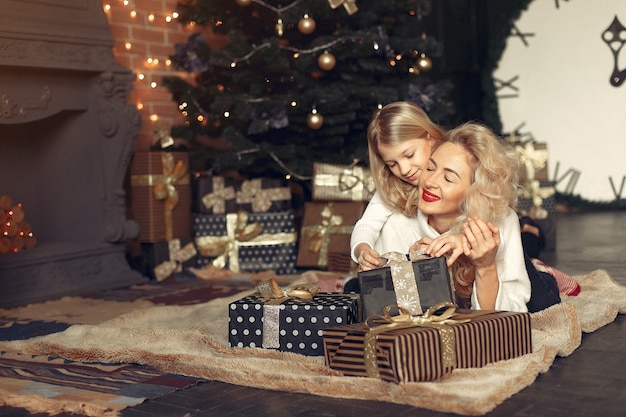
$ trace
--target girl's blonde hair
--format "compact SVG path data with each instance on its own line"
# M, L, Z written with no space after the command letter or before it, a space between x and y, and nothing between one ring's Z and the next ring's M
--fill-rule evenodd
M412 139L432 140L435 144L443 138L444 132L442 128L430 120L422 108L411 102L399 101L387 104L374 116L369 125L367 133L369 154L369 165L375 186L384 203L389 207L410 216L415 216L417 212L417 206L411 202L418 201L412 197L418 193L418 187L405 182L393 175L383 160L379 152L379 145L396 145Z
M486 222L497 223L506 216L509 208L515 208L517 201L518 175L518 160L516 156L488 127L475 123L467 123L447 132L444 141L436 143L432 151L445 141L459 145L467 152L469 161L473 174L470 185L465 194L459 206L460 213L451 226L451 232L459 234L462 230L462 225L469 217L476 217ZM461 256L451 269L458 295L468 300L471 293L475 275L474 268Z

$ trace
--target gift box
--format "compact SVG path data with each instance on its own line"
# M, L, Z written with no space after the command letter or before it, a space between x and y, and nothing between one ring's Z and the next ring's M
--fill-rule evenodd
M257 178L255 179L245 180L238 188L236 192L236 199L237 209L255 213L260 212L278 212L292 210L292 197L291 190L286 181L280 179L268 178Z
M167 241L177 238L182 239L191 237L191 193L188 169L188 152L165 152L148 151L137 152L133 155L130 166L130 211L133 220L137 222L140 228L139 242L152 242Z
M533 141L527 141L529 142L515 144L515 151L520 164L519 175L519 182L523 185L530 181L536 180L541 181L548 181L548 153L547 144Z
M314 201L369 201L375 190L375 187L369 169L365 167L354 165L340 165L315 162L313 166L312 197Z
M216 176L205 172L200 172L194 174L191 178L192 202L192 210L194 213L215 214L222 214L236 212L235 187L234 180L220 176Z
M147 242L141 243L142 260L144 273L151 278L161 281L172 275L173 273L182 271L185 267L192 267L196 266L197 258L197 251L191 239L174 239L170 241L164 241L151 243Z
M445 257L424 258L411 261L408 256L394 252L381 255L388 260L388 264L380 268L357 272L365 317L375 314L382 314L385 307L389 305L398 305L406 309L412 314L420 314L432 306L445 301L455 303L455 296L454 283L450 276Z
M358 295L354 294L328 293L320 293L311 299L290 298L277 305L276 300L267 300L259 294L247 296L234 302L229 305L229 346L234 347L254 347L274 349L312 356L322 356L324 352L322 337L322 330L327 327L353 323L359 321Z
M452 316L441 321L435 316L404 316L400 320L386 316L377 327L360 323L328 328L323 331L324 356L327 366L348 376L371 377L395 383L401 383L436 380L450 373L457 368L471 368L482 367L489 363L515 358L532 352L531 325L530 314L498 311L476 311Z
M194 237L194 241L199 253L198 260L198 266L202 267L210 263L219 268L225 268L235 272L256 272L272 270L277 274L293 274L297 272L295 266L296 260L298 235L295 228L295 220L293 211L270 213L249 213L241 210L236 213L230 213L223 215L194 214L192 232Z
M519 189L517 207L518 211L523 214L529 214L540 219L544 219L556 212L555 185L555 181L543 181L533 180L525 184Z
M302 267L311 267L327 270L329 263L329 254L340 254L349 257L350 251L349 238L356 222L362 215L365 203L361 202L306 202L305 205L296 265Z

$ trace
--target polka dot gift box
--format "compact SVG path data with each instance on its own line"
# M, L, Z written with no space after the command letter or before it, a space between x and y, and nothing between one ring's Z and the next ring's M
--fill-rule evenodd
M274 349L312 356L320 356L324 355L322 331L326 328L359 322L359 296L355 294L327 293L320 293L311 299L290 298L279 304L267 300L259 294L250 295L231 303L229 307L229 346L234 347L254 347Z

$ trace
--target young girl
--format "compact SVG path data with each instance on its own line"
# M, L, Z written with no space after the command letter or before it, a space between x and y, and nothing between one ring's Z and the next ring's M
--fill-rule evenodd
M560 302L559 291L555 280L551 275L538 272L524 253L521 240L519 219L514 209L517 198L517 157L509 152L490 129L479 124L467 123L448 132L444 141L435 144L425 172L420 177L417 221L422 239L411 247L410 251L426 248L426 253L432 256L441 256L451 251L462 254L450 267L460 303L475 309L489 309L513 311L538 311Z
M355 224L351 237L351 253L353 260L359 264L361 269L369 269L379 267L378 257L382 253L394 251L406 253L408 247L420 238L415 220L417 207L411 204L417 191L418 180L427 162L434 144L442 139L444 133L442 128L433 122L420 107L410 102L394 102L385 106L374 116L368 128L369 165L377 191L370 201L361 219Z

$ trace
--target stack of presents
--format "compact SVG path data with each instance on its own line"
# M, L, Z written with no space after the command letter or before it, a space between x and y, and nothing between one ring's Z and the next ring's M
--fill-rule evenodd
M533 139L522 140L519 135L511 135L504 138L514 150L520 163L519 172L519 181L520 185L518 197L518 209L520 214L529 216L539 225L544 232L546 244L543 251L554 251L556 247L556 229L553 216L556 211L555 188L555 180L549 180L548 171L548 151L546 142L538 142Z
M374 189L369 170L357 165L344 166L321 163L314 164L311 201L305 203L301 219L295 218L290 187L281 180L270 178L249 179L239 182L223 177L188 171L187 152L135 152L130 169L130 211L140 227L142 252L153 279L161 281L187 269L211 267L236 273L272 270L275 277L261 282L253 293L229 304L229 343L232 348L274 349L310 356L323 356L328 366L347 376L372 377L395 383L434 380L444 376L456 368L479 367L491 362L513 358L532 352L530 314L493 311L473 311L456 309L454 288L444 259L392 254L384 267L358 274L350 255L349 239L354 225L361 216ZM358 276L361 293L323 292L315 282L281 287L276 276L296 274L304 270L319 270Z

